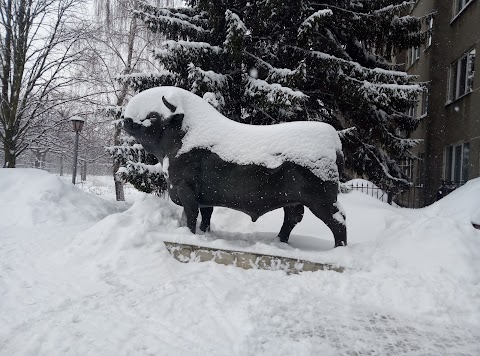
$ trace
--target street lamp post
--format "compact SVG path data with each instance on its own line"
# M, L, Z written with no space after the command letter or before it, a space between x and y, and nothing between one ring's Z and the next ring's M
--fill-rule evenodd
M78 148L79 136L79 134L82 130L84 123L84 119L78 116L75 116L70 119L72 123L74 132L75 132L75 142L74 153L73 168L72 183L75 184L77 171Z

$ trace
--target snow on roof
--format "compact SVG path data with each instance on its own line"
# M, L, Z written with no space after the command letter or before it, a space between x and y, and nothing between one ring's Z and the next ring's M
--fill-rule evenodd
M333 127L325 123L313 122L296 122L265 126L256 126L239 123L229 119L218 112L204 100L191 92L175 87L158 87L141 92L131 99L125 110L125 117L132 118L135 122L143 124L149 112L156 112L167 118L173 113L162 103L162 96L170 103L176 106L176 114L184 114L183 124L182 128L186 133L183 139L183 144L178 155L188 152L195 148L204 148L219 155L223 160L243 165L253 164L265 166L272 169L279 167L282 163L287 161L296 163L309 169L317 176L325 180L333 181L338 180L338 170L336 164L337 152L341 150L341 143L337 133Z

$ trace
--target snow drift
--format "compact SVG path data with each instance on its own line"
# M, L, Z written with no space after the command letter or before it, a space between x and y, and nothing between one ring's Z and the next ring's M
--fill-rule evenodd
M92 194L87 194L76 187L53 175L41 170L33 169L0 169L0 196L1 226L12 225L24 226L29 225L52 225L79 224L94 221L98 221L108 215L119 210L119 204L110 203Z
M276 227L283 217L281 211L270 212L253 224L246 215L228 209L216 209L212 222L213 233L202 236L194 235L179 225L180 209L166 200L141 194L130 208L97 198L45 172L19 169L0 170L0 354L74 355L79 354L271 354L272 349L281 355L300 353L329 355L378 354L479 355L480 320L480 232L472 227L471 220L478 216L480 179L473 180L434 205L418 210L395 208L358 192L339 195L349 217L348 223L351 244L343 249L333 249L329 230L307 211L303 223L293 231L290 246L275 242ZM238 249L257 249L311 256L348 267L344 274L326 271L290 276L280 271L245 270L208 263L180 264L169 255L161 241L175 239Z

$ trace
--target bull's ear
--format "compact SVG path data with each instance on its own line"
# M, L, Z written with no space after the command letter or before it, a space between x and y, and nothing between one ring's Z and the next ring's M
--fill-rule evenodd
M183 120L184 116L184 114L182 113L177 113L179 114L174 114L168 118L168 124L172 124L170 123L177 124L181 124Z

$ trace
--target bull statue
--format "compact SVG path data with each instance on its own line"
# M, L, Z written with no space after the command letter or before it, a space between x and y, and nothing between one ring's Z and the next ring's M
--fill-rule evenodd
M225 117L203 99L192 93L176 87L158 87L141 92L130 100L124 112L123 129L141 143L147 152L154 154L162 164L167 177L169 195L173 202L183 207L189 229L195 234L199 209L202 217L200 228L204 232L209 230L213 207L220 206L234 209L246 213L255 221L264 214L278 208L284 208L284 222L278 235L281 241L286 243L293 228L302 220L305 206L328 226L334 235L335 247L347 245L345 214L337 200L339 173L343 166L343 157L340 140L334 128L328 124L316 122L296 122L265 126L257 126L239 123Z

